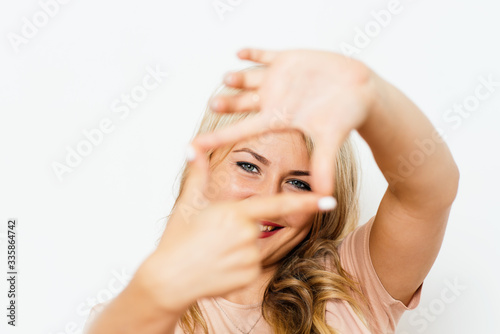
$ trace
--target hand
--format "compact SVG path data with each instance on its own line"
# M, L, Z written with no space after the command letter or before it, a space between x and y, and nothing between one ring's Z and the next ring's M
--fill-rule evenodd
M215 112L228 113L233 112L260 111L255 117L249 118L223 129L210 133L199 135L193 140L193 144L203 149L213 148L266 132L287 129L297 129L312 137L315 143L315 147L311 162L312 190L322 195L332 195L334 188L335 162L337 151L352 130L361 126L367 117L373 98L373 73L363 64L353 59L347 62L344 56L332 52L301 50L279 51L269 51L253 49L243 49L238 54L239 58L260 63L266 65L245 71L229 73L226 77L226 85L242 89L236 96L216 96L212 101L212 108Z
M161 309L176 313L185 309L198 298L221 295L243 287L256 279L261 271L261 259L257 241L260 231L257 222L261 220L269 220L286 214L314 212L318 210L318 201L321 197L317 194L310 193L285 193L274 196L252 197L244 200L211 202L205 194L209 171L207 158L200 152L196 152L196 158L189 163L189 174L181 196L168 222L164 233L157 248L138 270L138 280L151 301Z

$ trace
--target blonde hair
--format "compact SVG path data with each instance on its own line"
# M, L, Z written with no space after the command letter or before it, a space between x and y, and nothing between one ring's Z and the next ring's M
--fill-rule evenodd
M309 234L283 258L265 291L262 303L262 315L276 334L301 333L338 333L335 329L326 324L325 317L326 303L332 299L347 301L368 327L359 300L366 307L366 301L357 282L342 268L337 248L346 235L356 228L359 217L358 190L358 164L351 137L348 137L337 154L334 196L339 204L333 211L316 213ZM257 112L226 114L213 113L208 105L196 135L216 130L251 116ZM198 326L207 334L208 327L197 302L194 302L181 317L180 324L185 333L193 334ZM241 90L222 85L211 95L235 95ZM178 194L171 212L173 211L182 192L188 173L187 163L184 163ZM315 145L311 138L302 134L310 157ZM223 161L234 145L218 148L222 153L218 162ZM211 166L217 163L212 157L215 150L207 151ZM244 71L260 66L245 68Z

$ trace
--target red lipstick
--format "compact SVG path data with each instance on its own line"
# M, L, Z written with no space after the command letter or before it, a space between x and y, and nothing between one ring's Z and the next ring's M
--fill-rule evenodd
M282 229L284 226L274 223L266 221L260 221L259 224L263 226L272 226L277 227L277 228L271 231L261 231L259 238L265 238L269 237L273 235Z
M260 221L259 224L262 225L270 226L283 227L283 226L278 224L266 221Z

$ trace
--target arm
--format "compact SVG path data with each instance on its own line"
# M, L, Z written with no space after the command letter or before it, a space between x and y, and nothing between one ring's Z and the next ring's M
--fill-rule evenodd
M197 137L196 144L204 148L213 148L266 132L283 128L300 130L311 137L315 144L311 160L312 188L319 194L331 194L334 188L335 157L340 147L352 130L356 129L370 147L377 163L388 182L389 186L381 202L370 235L370 254L376 271L383 285L392 296L406 304L427 275L438 253L443 237L450 209L456 195L459 176L458 170L448 149L424 114L407 97L360 62L332 52L312 50L289 50L281 51L246 48L237 53L240 59L255 61L266 66L244 71L230 73L227 84L242 91L234 96L217 96L217 105L213 107L216 112L222 113L260 110L258 115L211 133L206 133ZM401 165L401 159L411 161Z
M370 253L374 267L382 283L391 296L407 304L428 273L436 258L442 242L451 206L456 196L459 178L459 171L447 146L430 122L417 106L396 88L372 72L373 104L365 121L357 130L370 147L374 156L375 160L389 185L381 201L373 225L370 237Z
M125 289L114 299L105 308L96 318L90 326L86 334L123 334L130 333L159 334L173 334L175 329L176 324L184 311L168 311L156 305L152 300L148 299L150 293L140 277L145 277L136 274L133 279Z
M204 195L209 178L209 161L205 152L197 151L193 148L195 157L189 161L189 174L157 248L141 265L129 284L119 296L111 302L93 322L90 326L88 334L168 333L173 334L178 320L191 305L200 298L221 295L246 287L258 278L262 270L261 257L257 240L261 233L256 222L265 217L271 219L294 214L312 214L318 211L320 195L307 192L294 194L290 193L268 196L260 196L246 201L236 200L228 200L212 202ZM333 209L321 207L321 211Z

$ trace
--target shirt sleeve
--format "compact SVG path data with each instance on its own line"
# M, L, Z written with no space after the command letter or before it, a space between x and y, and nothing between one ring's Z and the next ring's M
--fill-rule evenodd
M405 311L414 309L419 305L423 282L419 287L414 294L407 306L402 302L393 298L387 291L382 284L374 268L369 251L369 238L375 215L367 223L358 227L346 237L339 247L339 254L342 267L356 279L360 283L361 291L367 299L372 313L367 317L372 325L381 333L390 333L395 331L398 322Z

